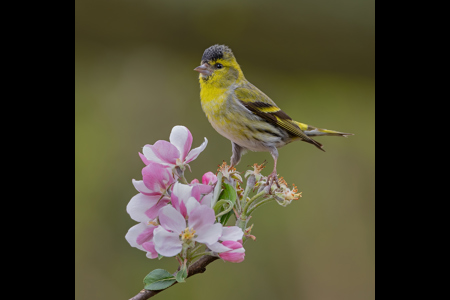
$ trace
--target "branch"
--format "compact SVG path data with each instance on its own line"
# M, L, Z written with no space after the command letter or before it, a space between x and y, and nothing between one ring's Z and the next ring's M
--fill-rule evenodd
M194 263L188 268L188 274L187 278L188 278L199 273L204 273L206 270L206 266L212 262L218 259L218 257L207 255L205 255L198 260ZM130 300L145 300L167 289L166 287L166 289L153 291L151 290L146 290L144 289L140 291L137 295L129 299ZM175 283L168 287L169 288L178 283L176 281ZM176 275L175 273L174 276Z

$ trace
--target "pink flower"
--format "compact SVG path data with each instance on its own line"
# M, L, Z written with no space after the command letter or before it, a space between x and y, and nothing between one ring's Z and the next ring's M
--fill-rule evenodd
M163 256L170 257L174 256L181 252L183 245L193 245L194 242L213 244L217 242L222 232L222 224L218 223L214 224L215 218L214 210L197 202L194 206L188 213L187 221L181 213L171 206L167 206L161 209L159 213L159 220L161 225L154 230L154 235L153 239L156 251Z
M146 165L151 161L157 162L163 164L173 167L180 166L182 170L184 170L184 166L198 157L198 156L205 148L207 144L207 139L198 147L191 150L193 138L189 130L183 126L174 126L169 137L170 142L162 140L157 141L154 145L145 145L143 149L143 154L139 153L140 157Z
M222 246L226 247L230 250L222 252L218 254L223 260L235 263L239 263L243 261L245 256L245 250L243 247L241 242L229 241L223 241Z
M147 219L152 219L156 218L160 209L168 204L170 200L169 198L165 197L162 198L158 196L149 196L139 193L132 198L128 204L126 210L132 219L139 222L145 222L149 220Z
M212 186L197 183L193 180L194 183L187 185L176 182L173 186L171 197L171 202L174 208L178 210L186 218L188 214L187 206L190 205L192 210L194 204L189 202L191 200L195 200L202 205L210 207L210 203L212 196Z
M188 215L188 207L189 211L198 205L198 200L193 197L193 185L187 185L176 182L173 187L171 197L171 201L172 205L177 211L181 213L185 219Z
M242 262L245 256L245 250L242 245L242 241L243 233L242 229L236 226L227 226L229 227L224 227L219 241L213 244L207 244L208 248L217 253L220 257L226 261L237 263Z
M217 177L214 173L210 172L206 172L202 177L202 183L205 185L214 185L217 181Z
M208 248L217 253L218 253L219 257L220 257L226 261L235 262L233 263L238 263L243 261L245 256L245 250L242 245L242 241L236 241L226 240L221 243L217 242L211 245L208 245Z
M227 226L223 227L221 236L219 239L220 241L224 241L228 240L233 241L237 241L242 240L244 233L241 228L240 228L236 226Z
M132 180L134 186L140 193L134 196L127 205L127 212L130 214L131 218L139 222L145 222L149 219L153 219L157 217L158 211L163 207L168 204L170 200L168 191L172 186L175 181L169 168L163 165L154 162L150 162L147 166L142 169L143 180Z
M155 247L153 241L153 233L156 227L156 226L148 223L142 222L130 228L127 233L125 237L131 246L147 252L146 256L153 259L158 257L158 253L156 252Z
M157 163L150 161L148 165L142 169L143 180L139 181L133 180L133 184L134 184L137 190L143 194L150 196L157 196L168 195L167 191L175 181L172 174L171 170L167 166Z
M213 188L214 190L214 185L217 181L217 176L215 175L211 172L206 172L202 177L202 183L201 185L197 179L192 180L190 186L191 186L193 187L192 192L192 196L196 199L203 205L205 205L210 206L210 202L213 195L212 194Z
M200 184L198 180L199 179L195 179L191 181L190 186L195 187L194 192L199 198L203 193L203 195L208 194L213 191L213 187L214 188L212 185L204 184Z

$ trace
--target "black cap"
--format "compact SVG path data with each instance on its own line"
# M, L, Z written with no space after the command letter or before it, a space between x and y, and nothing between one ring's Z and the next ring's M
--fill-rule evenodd
M205 50L203 55L202 58L202 63L206 62L215 61L224 57L224 53L228 53L232 54L232 52L230 48L224 45L213 45Z

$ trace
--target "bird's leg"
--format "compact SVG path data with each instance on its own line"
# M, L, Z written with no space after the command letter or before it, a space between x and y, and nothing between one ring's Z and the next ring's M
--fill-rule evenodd
M270 152L274 160L274 168L272 173L268 176L267 184L270 188L274 182L275 183L279 189L280 187L278 180L276 168L277 163L278 153L277 149L274 146ZM270 191L269 193L271 193Z
M232 157L231 155L230 163L231 165L229 170L235 166L240 162L241 157L243 153L244 148L233 142L232 143Z

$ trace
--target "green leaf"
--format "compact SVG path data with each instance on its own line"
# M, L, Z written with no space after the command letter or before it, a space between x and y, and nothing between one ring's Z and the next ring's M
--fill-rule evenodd
M224 189L221 194L219 198L219 200L221 199L225 199L230 200L234 203L236 200L236 191L234 187L226 183L223 183Z
M162 269L155 269L147 275L144 279L144 285L145 283L144 289L151 290L161 290L166 288L172 285L176 280L174 276L167 271Z
M224 189L220 195L218 200L224 199L229 200L233 203L233 207L235 205L237 192L236 191L233 186L230 185L226 183L223 183ZM229 219L234 213L235 212L231 211L230 212L220 217L220 222L222 225L226 225L226 224ZM219 212L224 210L223 207Z
M186 261L183 265L183 266L177 273L175 279L176 277L176 281L181 282L185 282L185 278L186 279L188 274L187 270Z

